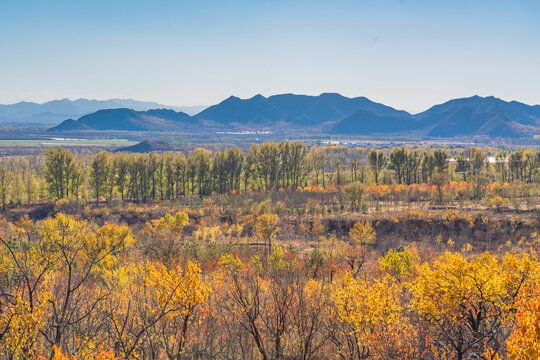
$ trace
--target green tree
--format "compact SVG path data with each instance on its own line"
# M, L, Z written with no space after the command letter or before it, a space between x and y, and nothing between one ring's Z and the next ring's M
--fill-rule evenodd
M46 150L45 151L45 180L48 186L49 194L58 199L62 198L69 195L70 187L70 181L74 179L74 174L77 179L79 174L74 171L79 168L75 163L74 155L68 150L61 148L51 148Z
M324 148L320 148L315 145L310 149L309 155L310 161L314 170L315 174L316 185L319 185L319 176L322 175L322 186L325 187L325 182L324 169L326 165L327 159L326 151Z
M375 183L377 183L378 185L378 180L380 172L386 163L386 156L382 151L372 150L371 150L368 155L368 163L370 168L374 175Z
M436 149L433 153L434 162L436 169L437 172L442 173L446 172L448 169L448 155L445 151L441 149Z
M351 204L351 209L355 210L359 209L362 199L364 188L362 183L358 182L354 182L345 186L344 191L345 195L350 202Z
M121 196L121 200L124 201L125 192L125 188L127 184L128 180L128 169L130 165L129 158L124 154L117 154L114 159L114 166L116 170L116 186Z
M390 151L389 156L389 161L388 168L395 171L396 180L399 184L403 184L405 178L404 169L406 165L407 159L407 151L402 147L398 147L400 148L395 148Z
M435 168L435 159L432 152L426 151L422 153L422 158L420 166L421 167L422 181L426 183L430 180Z
M94 156L90 164L89 175L89 182L96 200L96 201L99 206L99 199L100 195L104 195L108 188L108 183L110 179L109 175L111 163L109 153L105 151L103 151Z
M0 195L2 202L2 208L4 212L6 209L6 203L8 199L12 178L10 170L6 164L0 164Z

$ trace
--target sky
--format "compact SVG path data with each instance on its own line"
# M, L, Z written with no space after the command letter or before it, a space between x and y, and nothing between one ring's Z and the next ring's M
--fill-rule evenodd
M350 0L287 0L47 0L0 0L0 104L22 101L40 102L64 98L129 98L180 106L214 104L232 95L247 98L260 94L267 96L280 93L291 93L317 95L324 92L337 92L347 96L363 96L399 109L417 112L452 98L482 95L540 105L540 0Z

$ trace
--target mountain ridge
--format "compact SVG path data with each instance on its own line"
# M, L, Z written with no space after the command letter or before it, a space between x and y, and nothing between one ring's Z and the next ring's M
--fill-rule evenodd
M151 109L144 112L126 108L101 110L75 120L69 119L49 130L54 131L115 130L136 131L205 131L209 128L215 129L296 131L342 135L411 135L433 137L479 136L502 137L530 137L540 134L540 105L531 106L517 101L508 102L494 97L481 97L477 95L471 97L454 99L435 105L420 113L414 114L372 101L365 97L349 98L336 93L323 93L317 96L290 94L279 94L266 97L259 94L247 99L232 96L191 116L187 114L168 109Z

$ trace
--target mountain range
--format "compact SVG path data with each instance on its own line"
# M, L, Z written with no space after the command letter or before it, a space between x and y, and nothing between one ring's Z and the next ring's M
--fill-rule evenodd
M348 135L382 135L386 136L407 135L437 137L476 136L480 135L494 137L531 137L540 134L540 105L531 106L515 101L508 102L494 97L483 97L477 96L451 100L415 115L370 100L364 97L349 98L335 93L325 93L318 96L284 94L267 97L260 95L247 99L242 99L233 96L194 115L167 109L140 110L121 108L101 110L81 117L77 120L68 119L49 131L73 131L96 130L205 132L221 130L265 130Z
M84 115L90 114L102 109L127 108L142 111L159 108L167 108L194 114L199 112L205 108L205 106L173 107L151 102L145 102L127 99L94 100L82 99L74 100L64 99L46 102L41 104L32 102L19 102L14 104L4 105L0 104L0 123L27 123L54 124L69 118L78 118Z

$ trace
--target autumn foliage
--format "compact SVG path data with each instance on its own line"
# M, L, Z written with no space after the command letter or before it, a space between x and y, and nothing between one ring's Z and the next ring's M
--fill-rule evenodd
M532 149L495 154L495 163L488 162L482 149L441 150L404 148L380 149L333 146L306 146L298 142L254 144L248 151L232 148L214 152L199 147L188 153L134 155L112 153L76 154L64 149L48 149L43 158L3 161L0 167L0 197L4 211L0 219L0 359L113 360L152 359L412 359L483 360L540 358L540 238L538 234L538 162Z
M377 260L372 253L377 242L377 233L370 222L355 222L345 239L328 239L320 243L320 249L306 257L275 243L265 250L240 251L230 246L212 250L212 242L206 243L208 253L216 262L200 264L183 231L191 221L186 212L175 212L151 221L134 233L128 226L109 223L100 226L63 214L37 223L24 219L14 224L3 222L0 271L2 288L0 322L0 356L13 359L136 359L233 358L241 354L246 358L280 359L285 357L311 359L334 357L348 359L533 359L539 355L539 292L540 266L533 250L498 255L485 252L475 253L467 246L461 251L446 251L432 261L424 259L415 247L410 246L387 250ZM267 242L278 232L279 216L263 212L255 218L254 235ZM176 257L157 257L143 246L144 242L153 243L154 236L160 242L173 238L178 251ZM319 235L325 231L321 222L313 225ZM454 215L448 213L443 217L450 220ZM210 241L194 234L199 241Z

